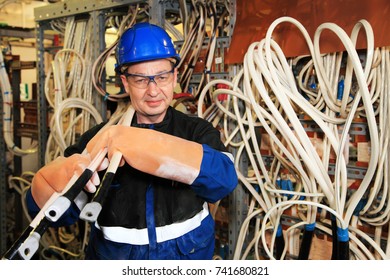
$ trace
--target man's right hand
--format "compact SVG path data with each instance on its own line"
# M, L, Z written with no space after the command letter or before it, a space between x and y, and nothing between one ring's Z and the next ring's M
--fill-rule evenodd
M69 157L64 157L60 156L40 169L38 171L33 178L31 188L32 196L39 207L42 208L52 195L55 192L61 193L65 187L74 175L80 176L85 169L87 168L91 161L90 155L75 154ZM96 192L96 186L101 182L96 171L87 184L85 189L90 192ZM108 167L108 161L106 158L99 167L98 170L102 170Z

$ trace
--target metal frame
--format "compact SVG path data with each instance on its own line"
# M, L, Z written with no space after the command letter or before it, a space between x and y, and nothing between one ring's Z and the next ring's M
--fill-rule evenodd
M5 142L4 137L0 137L0 162L1 166L0 171L0 236L3 238L0 238L0 253L5 252L7 244L6 243L7 230L6 229L6 191L7 187L6 172L6 151L5 146L6 146ZM3 97L0 93L0 112L4 112L3 103ZM0 131L3 132L4 126L3 121L3 117L0 122Z
M44 6L35 8L34 11L35 21L38 22L51 20L81 14L97 11L139 3L145 3L148 1L136 0L84 0L81 2L78 0L68 0L64 2L60 2ZM158 1L157 0L153 0L152 2Z
M7 211L7 200L9 197L9 193L7 192L8 184L7 180L9 175L8 168L6 160L7 156L6 151L6 144L3 137L0 137L0 157L1 163L0 174L0 238L0 254L6 250L8 233L7 232L7 216L9 215L9 211ZM21 71L24 69L30 69L35 67L35 64L30 62L25 63L15 59L10 64L7 70L11 78L10 82L12 91L13 103L16 104L20 104L20 93ZM21 146L21 138L17 132L16 126L20 121L21 117L20 113L20 109L18 106L14 106L12 110L14 131L13 136L14 144L19 147ZM22 174L22 158L19 156L13 156L13 174ZM19 212L14 215L16 227L14 228L18 231L20 231L24 228L23 221L23 217ZM4 112L2 93L0 96L0 112ZM3 131L4 127L3 118L0 123L0 131ZM22 207L16 207L18 212Z

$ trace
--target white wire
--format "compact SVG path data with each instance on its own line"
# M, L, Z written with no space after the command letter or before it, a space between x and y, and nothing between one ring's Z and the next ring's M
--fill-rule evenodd
M271 216L271 224L263 224L260 231L274 228L273 243L280 216L283 212L280 208L281 203L288 208L295 204L306 204L306 208L297 213L304 223L314 223L317 218L317 207L323 208L321 218L327 212L336 215L339 227L348 231L352 213L375 177L375 187L370 190L369 202L361 213L363 215L370 209L371 213L379 213L388 200L388 172L382 172L388 164L388 125L381 125L384 113L388 115L389 110L384 106L389 102L383 96L384 89L387 84L379 73L386 73L385 52L380 56L378 51L373 51L373 32L368 22L364 20L357 22L350 37L339 27L330 23L323 24L317 29L313 43L304 27L297 21L288 17L283 17L274 21L269 28L265 39L252 44L245 55L243 67L234 78L232 82L221 80L211 81L204 87L199 96L198 116L206 118L211 112L224 122L224 138L227 145L237 149L236 169L240 168L241 154L247 153L251 174L255 177L245 177L238 171L240 182L253 194L252 184L259 184L262 195L256 198L262 210ZM369 166L358 189L348 196L347 165L348 159L344 153L353 119L359 115L367 119L371 149ZM310 51L310 56L302 57L289 61L285 58L281 49L271 38L274 29L283 22L293 23L301 31ZM319 43L321 32L327 28L337 35L346 49L347 61L345 73L341 73L340 69L345 53L321 54ZM260 124L270 138L270 147L275 157L270 170L263 170L262 159L254 133L255 124ZM323 134L322 152L320 157L297 116L303 113L318 126ZM296 191L286 191L278 189L275 182L281 167L288 169L296 180ZM217 84L227 85L229 89L218 89L213 92L213 104L224 114L223 118L213 110L206 110L203 114L203 101L207 92ZM373 257L359 240L351 234L350 248L355 257L364 259ZM356 40L362 29L365 33L367 41L366 61L362 66L355 47ZM384 213L376 218L366 216L359 218L378 226L387 222L390 209L386 207ZM291 70L303 58L308 60L298 76L299 83ZM344 83L344 91L340 101L335 94L341 78ZM336 160L334 178L328 172L332 153ZM380 192L379 187L384 180L383 196L380 201L376 197ZM253 243L259 235L255 233L250 246L256 246L256 256L259 257L257 245ZM217 97L222 94L229 96L222 104ZM378 258L385 258L385 254L376 248ZM240 255L241 245L236 247L235 258ZM315 88L308 88L309 81L317 83ZM377 127L376 116L380 116L380 131ZM374 246L378 241L378 236L375 241L366 241ZM304 98L300 92L305 92L309 99ZM248 227L242 227L243 232L248 232ZM238 246L243 241L239 235ZM297 201L300 197L304 197L305 201ZM249 141L256 146L254 151ZM380 105L375 109L374 102ZM351 99L349 92L355 94ZM235 137L242 140L234 142ZM273 252L268 252L270 259ZM352 234L357 231L351 228ZM291 197L286 200L286 194Z

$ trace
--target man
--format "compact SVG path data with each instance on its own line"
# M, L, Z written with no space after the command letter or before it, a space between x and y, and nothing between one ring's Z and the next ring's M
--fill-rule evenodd
M110 161L114 153L120 152L122 156L121 164L117 170L97 221L92 226L86 254L86 259L211 259L214 251L214 221L208 210L208 204L218 201L233 191L237 184L237 178L232 156L226 149L220 139L220 133L208 122L199 118L189 116L176 110L170 106L177 81L177 65L180 59L168 34L160 27L147 23L138 23L123 33L117 47L117 70L135 113L130 126L114 125L101 129L105 124L100 124L82 135L77 143L67 148L65 152L65 157L61 157L40 169L34 177L31 189L27 197L30 213L38 212L54 192L60 192L75 173L80 174L102 149L107 148L107 156ZM80 210L75 203L62 218L63 223L74 222ZM97 176L93 176L85 189L92 192L100 181ZM108 164L102 163L99 170L106 168ZM89 153L81 154L86 149Z

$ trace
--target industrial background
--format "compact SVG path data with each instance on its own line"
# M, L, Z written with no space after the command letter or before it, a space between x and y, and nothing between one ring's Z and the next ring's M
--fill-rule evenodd
M31 221L23 198L34 174L40 167L56 158L87 129L115 114L123 113L125 99L114 71L116 42L122 31L136 22L147 21L163 26L172 36L182 58L179 67L179 83L172 106L186 113L205 118L221 131L221 136L226 146L234 154L239 183L232 195L210 206L216 222L216 242L215 259L232 260L244 259L323 260L337 259L378 260L389 258L390 178L390 125L390 54L389 50L390 2L386 0L295 0L291 1L271 0L90 0L44 1L0 0L0 109L2 113L0 147L0 254L4 253L22 234ZM48 228L33 259L82 259L87 242L89 223L81 221L71 227Z

